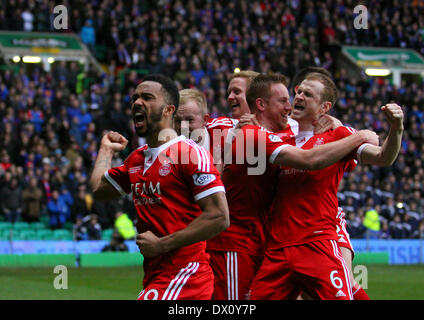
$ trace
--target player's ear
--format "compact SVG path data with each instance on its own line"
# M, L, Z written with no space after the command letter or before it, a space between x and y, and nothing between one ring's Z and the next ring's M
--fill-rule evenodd
M165 107L163 111L163 115L165 116L169 116L172 117L174 114L176 110L176 107L173 105L169 105L165 106Z
M321 110L321 114L325 114L331 109L332 105L333 104L329 101L325 101L322 105Z
M264 99L262 98L257 98L255 102L255 105L258 110L263 111L264 111L265 107L264 103Z

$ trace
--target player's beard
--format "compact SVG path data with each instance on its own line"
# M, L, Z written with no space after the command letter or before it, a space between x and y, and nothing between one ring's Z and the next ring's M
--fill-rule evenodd
M147 137L155 135L159 135L158 134L160 130L160 126L159 124L162 119L163 108L164 109L166 105L167 104L163 104L156 112L152 112L149 116L146 115L145 119L145 123L143 127L141 128L135 128L136 134L140 137Z

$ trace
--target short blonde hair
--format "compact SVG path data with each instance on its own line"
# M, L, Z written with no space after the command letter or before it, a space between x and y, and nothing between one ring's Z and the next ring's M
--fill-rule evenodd
M337 101L338 95L338 91L336 86L332 79L325 74L317 72L311 72L313 73L309 73L306 77L305 80L313 80L318 81L323 84L324 88L321 94L321 102L330 101L333 107Z
M247 87L248 87L254 78L260 74L260 73L250 70L241 70L243 71L235 72L233 73L230 78L230 81L234 79L235 78L240 78L238 77L244 78L246 79Z
M183 89L179 91L180 98L179 103L180 106L186 103L191 100L195 102L198 106L202 114L202 116L206 115L208 113L206 97L205 96L202 92L197 89Z

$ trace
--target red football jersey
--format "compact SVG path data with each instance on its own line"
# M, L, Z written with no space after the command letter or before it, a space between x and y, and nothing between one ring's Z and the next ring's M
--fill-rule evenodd
M336 217L338 213L338 205L337 192L339 183L345 171L352 169L352 161L360 152L361 148L357 148L357 152L352 152L342 160L324 169L312 171L295 169L283 166L280 167L279 180L276 196L273 205L271 228L270 247L275 248L302 244L317 240L327 239L332 240L337 240L336 225ZM341 139L356 132L353 128L342 126L315 136L312 132L300 132L295 139L296 146L305 149L310 149L318 145L327 143Z
M132 193L132 197L138 216L137 228L139 233L149 230L159 237L173 233L184 228L202 213L196 201L217 192L225 192L219 173L212 163L212 158L209 152L184 136L180 136L156 148L150 148L146 145L139 148L129 155L122 165L105 171L105 177L123 195ZM175 268L193 261L201 262L208 261L208 256L205 252L206 242L204 241L171 251L161 256L144 259L145 274L151 271L159 271L170 267Z
M206 128L208 132L209 136L209 152L213 155L215 162L213 163L218 163L224 161L224 151L225 141L227 137L228 132L234 128L240 120L227 117L219 117L212 120L206 124Z
M208 250L231 251L236 251L254 255L261 255L266 232L264 228L269 211L269 206L273 198L278 175L278 167L272 164L281 149L289 145L285 143L277 136L258 126L248 125L243 127L232 143L232 163L225 165L223 173L223 181L225 185L230 214L230 226L217 236L207 241ZM256 159L258 163L254 163L253 155L260 155L264 157Z

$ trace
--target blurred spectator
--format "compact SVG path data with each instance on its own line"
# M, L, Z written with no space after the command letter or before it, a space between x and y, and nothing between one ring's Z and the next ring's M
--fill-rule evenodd
M76 221L76 217L81 216L87 216L90 212L90 208L91 210L93 200L91 196L91 195L88 194L86 190L86 186L83 184L78 187L78 192L74 202L72 210L73 214L72 221Z
M403 223L402 222L401 217L399 214L395 214L394 218L393 219L389 224L390 232L391 237L394 239L402 239L407 237L408 232Z
M85 23L80 32L80 37L82 42L87 45L89 49L93 52L94 52L94 47L96 43L96 33L91 19L87 19Z
M77 215L73 230L76 240L80 241L81 240L101 240L101 236L102 228L98 222L98 218L96 214L90 214L83 217L81 215Z
M419 224L418 228L411 234L411 238L416 239L424 239L424 221L421 221Z
M58 229L63 228L67 220L68 212L68 208L63 197L60 197L60 193L57 189L52 190L51 198L47 204L47 212L49 216L49 227L52 229Z
M332 73L340 92L340 99L332 109L332 114L344 123L357 129L374 129L384 137L388 125L379 107L394 100L405 108L405 130L400 155L392 167L380 168L362 165L346 176L344 186L339 189L341 205L348 211L356 212L346 219L352 230L351 238L362 237L365 228L361 221L369 198L382 208L378 211L383 229L383 217L389 225L397 213L410 238L415 235L423 219L424 207L423 187L424 175L424 83L418 78L402 77L401 85L397 88L389 78L368 77L364 74L357 80L338 61L338 52L341 45L392 46L410 48L424 54L424 20L419 2L409 1L403 3L378 1L366 6L371 17L368 30L352 29L353 9L341 1L312 2L298 1L281 2L215 1L144 1L74 0L69 11L70 30L96 49L95 55L107 68L107 75L86 69L77 62L56 61L49 72L35 65L15 64L16 70L0 69L0 178L2 191L14 177L22 187L29 178L37 178L43 191L42 208L52 199L52 189L65 185L74 200L72 221L78 214L87 215L95 211L103 228L113 227L115 211L130 212L131 200L124 197L116 208L107 203L100 203L89 199L90 190L86 189L86 206L80 194L80 185L86 186L99 141L105 130L119 130L130 142L126 156L142 143L135 135L131 124L130 101L135 87L146 72L163 72L174 78L180 88L197 87L207 94L209 112L213 118L228 114L226 86L235 67L263 72L280 72L290 77L308 64L326 68ZM59 1L30 1L26 7L19 1L0 1L0 30L52 31L51 8Z
M124 240L135 239L136 233L135 227L132 220L129 218L127 214L122 212L123 211L118 211L115 216L115 220L114 227L117 232L122 236Z
M386 220L383 220L381 223L381 228L380 232L378 236L379 239L391 239L391 236L389 226Z
M104 246L101 251L104 252L125 252L129 251L129 250L128 246L124 243L124 238L116 231L114 231L112 235L112 239L111 239L110 243Z
M379 212L380 206L376 204L374 208L374 206L368 206L368 209L365 213L363 224L367 230L366 231L366 237L369 238L373 239L377 238L380 231L380 225Z
M38 185L38 181L35 177L29 178L29 183L27 187L23 189L22 195L23 203L23 211L22 215L24 221L29 222L33 222L40 221L41 210L42 206L43 193L41 189Z
M10 222L14 222L19 221L22 211L22 191L20 187L16 178L12 178L9 183L3 186L0 190L1 207L6 219L6 221Z
M366 230L366 229L362 221L361 217L357 215L356 216L354 212L347 212L347 221L346 227L347 225L347 230L351 238L362 238Z
M101 240L101 236L102 228L100 224L98 222L98 216L95 214L89 214L91 215L87 216L82 220L86 224L87 230L88 239L91 240Z
M74 237L77 241L84 240L89 240L86 223L83 222L83 217L80 215L78 215L73 226L73 231Z

